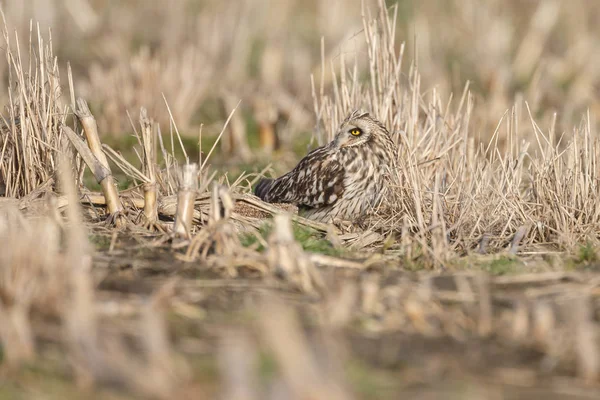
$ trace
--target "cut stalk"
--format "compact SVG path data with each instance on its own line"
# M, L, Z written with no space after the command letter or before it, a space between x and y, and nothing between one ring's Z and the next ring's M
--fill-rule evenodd
M104 167L105 174L99 176L95 174L95 178L101 186L107 202L107 208L110 215L117 216L123 213L123 207L120 201L113 176L109 166L107 158L102 149L102 145L98 133L96 120L90 111L86 101L80 97L77 101L77 106L74 112L82 126L86 137L88 146L96 160ZM124 223L119 217L115 222L118 227Z
M198 166L195 162L190 164L185 164L182 168L182 174L178 192L177 205L174 227L174 236L189 238L194 211L194 202L198 188L198 182L197 178L198 170Z
M156 164L156 147L155 132L153 128L153 123L147 118L147 112L145 108L141 108L140 113L141 136L143 145L143 173L147 179L143 186L145 200L144 205L143 213L147 223L151 224L155 224L158 219L157 201L156 174L155 166Z
M322 277L308 256L303 250L299 243L295 240L290 216L286 214L278 214L274 216L274 228L268 240L269 246L265 253L268 264L275 275L281 277L295 286L305 292L319 292L323 290L324 284Z

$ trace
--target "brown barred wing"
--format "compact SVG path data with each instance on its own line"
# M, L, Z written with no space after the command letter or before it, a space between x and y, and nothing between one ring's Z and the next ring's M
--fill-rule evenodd
M344 168L326 147L316 149L303 158L293 170L275 180L260 180L254 192L264 201L274 203L292 203L311 208L317 208L333 204L344 194Z

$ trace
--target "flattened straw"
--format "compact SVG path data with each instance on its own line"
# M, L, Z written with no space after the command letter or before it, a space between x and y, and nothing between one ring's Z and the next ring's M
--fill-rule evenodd
M185 238L190 238L190 233L194 211L194 202L198 187L198 182L197 178L198 174L198 166L195 162L190 164L186 164L182 167L182 171L177 200L177 206L174 227L174 236Z

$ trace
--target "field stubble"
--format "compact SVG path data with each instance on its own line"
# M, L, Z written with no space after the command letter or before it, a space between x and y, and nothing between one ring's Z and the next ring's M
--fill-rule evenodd
M359 43L362 60L342 51L333 63L324 57L321 72L312 78L313 105L317 119L316 143L323 144L346 113L357 106L367 108L390 128L399 149L392 204L352 232L297 217L292 206L264 204L249 193L259 173L231 177L214 173L209 163L219 142L229 152L240 107L224 94L229 111L214 146L192 163L175 124L189 109L169 115L167 136L144 108L132 126L136 139L136 158L129 158L101 143L105 114L97 121L84 100L76 100L74 79L68 71L70 100L61 97L60 70L50 42L37 30L37 48L31 43L28 66L13 45L7 28L4 33L11 89L1 137L0 181L7 196L0 201L0 239L5 250L0 253L0 394L10 398L95 397L215 398L394 398L400 393L418 398L509 398L550 396L578 399L597 397L600 371L597 244L599 231L598 144L593 118L588 111L580 125L560 135L557 121L542 114L548 128L538 126L539 102L518 102L501 117L490 138L476 138L476 132L490 124L485 106L476 105L467 85L457 99L443 98L442 90L422 91L422 60L405 66L406 45L397 42L398 14L380 3L372 16L365 7L362 29L349 44ZM557 1L538 5L535 19L512 68L521 75L540 73L525 55L556 25ZM92 171L101 191L93 192L81 185L85 167ZM119 192L113 182L116 168L131 180L132 186ZM141 65L153 64L142 56Z

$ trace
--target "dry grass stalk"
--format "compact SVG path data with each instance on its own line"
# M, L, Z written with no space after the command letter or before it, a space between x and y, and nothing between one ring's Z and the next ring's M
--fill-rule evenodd
M198 165L194 163L183 165L181 172L181 177L177 199L177 206L173 231L175 236L183 238L190 238L192 223L194 212L194 203L198 189Z
M273 298L265 298L261 307L259 325L261 337L268 346L268 350L272 351L276 361L281 370L283 380L290 392L289 397L295 399L328 399L339 400L353 398L336 378L335 373L326 362L319 363L312 350L298 320L292 311L283 305L281 299Z
M479 308L478 331L479 335L483 337L489 336L493 331L493 323L492 306L490 288L488 277L482 274L476 278L479 297Z
M61 103L61 92L59 78L59 68L52 50L51 39L46 44L38 25L36 33L32 32L33 24L29 28L29 66L22 58L18 34L14 35L15 47L11 42L6 21L4 21L3 34L8 71L8 96L7 115L1 117L0 124L0 195L15 197L25 196L43 184L53 179L57 162L57 151L60 147L62 133L60 127L65 121L67 114ZM36 49L33 40L34 36L37 40L38 48Z
M181 381L188 379L189 372L187 366L175 357L170 341L164 314L169 304L169 300L174 294L176 280L170 280L155 292L149 300L148 304L143 308L141 329L146 332L142 337L142 343L145 353L145 358L136 370L130 370L129 379L134 383L133 387L140 393L165 399L171 399Z
M148 118L146 109L142 108L140 111L141 139L143 146L142 172L149 179L144 184L144 205L143 214L147 224L155 227L158 221L157 198L156 167L157 163L156 146L156 132L152 123Z
M132 178L134 182L141 181L143 186L143 199L132 198L133 204L136 208L144 209L140 215L143 220L143 225L148 229L164 232L165 229L159 221L158 214L158 178L161 177L162 171L158 170L156 149L157 145L157 131L159 127L155 130L154 122L149 119L145 108L140 108L140 114L139 121L141 129L141 134L137 131L136 127L132 124L133 129L142 147L142 155L137 154L142 164L141 171L134 166L120 154L107 145L103 145L103 149L110 159L128 176ZM170 181L169 171L178 167L174 161L172 165L167 166L166 176L162 176L162 181ZM167 163L173 162L174 157L166 152L166 159ZM127 201L121 197L122 202Z
M549 352L551 351L551 347L553 343L553 337L556 327L556 317L553 308L546 302L538 302L533 309L533 338L543 349Z
M589 383L597 383L600 376L600 352L597 331L597 325L593 320L593 315L590 306L590 301L589 297L580 296L572 300L569 308L571 318L575 331L574 343L577 360L578 375Z
M221 143L222 152L229 157L234 157L243 162L249 161L251 154L248 142L245 121L240 113L234 113L230 115L231 122L229 128L228 134ZM224 109L227 110L233 110L237 109L239 102L232 93L225 92L222 94Z
M233 186L227 192L233 207L228 214L238 230L257 229L263 224L265 219L282 212L294 212L294 207L288 207L278 206L262 202L254 196L244 193L236 193L240 190ZM211 209L212 193L205 190L205 182L200 189L194 203L193 218L193 225L205 225L210 221ZM158 215L168 218L174 218L177 211L177 195L162 196L158 208ZM339 232L336 228L295 215L293 215L294 222L322 233L327 233L329 229ZM143 174L131 172L134 167L107 146L105 146L107 153L118 165L133 176L143 179ZM95 206L106 206L106 199L101 193L93 192L86 192L80 203ZM133 208L143 209L145 205L144 199L125 192L121 197L122 202ZM68 205L69 201L65 196L58 196L57 201L58 206L61 210ZM204 181L213 182L214 173ZM217 190L218 196L225 189L221 188ZM352 235L351 240L358 236Z
M171 153L166 150L160 134L160 126L156 125L158 133L153 131L153 123L148 120L146 110L142 109L140 119L142 130L141 137L133 125L133 128L142 147L142 156L137 155L142 163L142 171L139 170L121 155L108 146L104 145L104 150L108 156L124 173L135 181L141 181L144 186L144 200L133 197L128 199L132 205L143 209L146 221L153 219L154 223L147 223L146 227L162 231L163 227L158 224L158 214L166 216L176 216L179 197L186 193L189 198L187 215L193 215L192 221L186 226L181 225L181 218L176 218L176 229L185 237L189 237L189 234L184 234L184 227L189 232L192 228L192 222L199 223L205 223L208 219L208 212L210 205L206 202L207 198L198 198L198 194L205 193L217 172L211 172L205 166L227 128L236 111L237 105L230 114L213 146L195 174L195 185L193 189L181 188L182 180L177 178L180 172L180 167L174 155L175 149L175 135L187 161L188 158L174 120L172 116L171 123L174 128L171 132ZM158 169L156 163L156 138L158 138L166 168ZM89 195L88 200L105 204L102 198L95 195ZM231 186L239 186L243 180L242 176ZM203 185L198 187L198 174ZM161 200L159 205L157 201L159 195ZM193 190L195 194L193 194L188 190ZM168 103L166 107L170 110Z
M246 333L228 331L221 334L221 339L219 357L219 365L223 382L223 398L243 400L252 400L259 399L256 386L257 378L255 373L257 364L258 353L255 347Z
M62 257L60 253L60 232L56 223L47 217L33 221L26 219L17 209L10 206L2 206L0 210L0 239L5 247L0 254L0 318L3 322L0 326L0 341L8 367L15 367L26 361L30 361L34 356L34 339L30 319L32 311L55 315L58 310L64 287L62 283L63 267Z
M322 34L327 43L335 44L354 34L360 24L359 3L345 6L315 4L311 5L295 0L285 0L272 5L260 0L241 0L237 5L211 0L197 8L193 0L184 0L166 9L159 4L140 0L109 5L103 8L89 0L67 0L63 3L40 3L33 7L18 0L8 0L3 3L9 25L17 28L21 37L27 37L30 19L42 21L42 30L52 26L56 51L71 60L79 93L89 99L91 106L99 111L97 117L101 133L122 135L129 131L128 121L122 110L136 110L145 105L163 128L171 119L162 105L161 92L170 100L172 113L183 133L194 133L198 110L218 99L223 86L236 91L236 96L244 98L244 113L249 112L256 86L274 88L266 94L270 101L281 110L280 115L298 114L297 109L310 110L310 88L304 84L319 56L317 41ZM300 124L300 118L285 115L291 126L285 128L291 136L311 126L310 115ZM292 23L299 16L296 9L305 21L300 27ZM138 21L146 21L157 29L146 29ZM283 42L282 38L289 35L292 40ZM333 51L327 57L334 58L337 52Z
M86 101L80 98L77 101L77 106L74 112L83 128L89 148L94 156L102 165L105 169L109 171L109 174L104 176L95 176L98 182L101 186L107 203L107 207L110 217L114 221L117 226L123 226L125 222L123 219L123 207L120 201L115 182L110 169L107 158L103 151L101 142L98 134L98 130L95 118L90 111Z
M361 304L359 304L359 286L354 282L350 282L343 280L340 284L334 283L334 289L328 293L325 299L325 310L324 317L322 322L327 328L335 333L341 332L347 327L354 317L354 313ZM369 312L369 306L368 301L362 304L364 312Z
M310 258L303 250L299 243L295 241L292 229L291 220L290 216L283 214L274 215L274 226L273 231L268 239L268 247L265 255L270 269L275 276L278 276L289 282L302 291L312 293L324 290L324 282L319 272L315 267Z
M71 175L70 165L66 158L62 158L60 166L59 175L62 190L69 201L67 211L69 223L66 235L67 241L67 252L65 258L68 269L68 283L70 290L63 311L63 322L66 333L66 344L70 354L76 376L81 385L88 386L92 384L99 371L96 370L101 362L101 356L98 348L97 321L94 300L94 285L91 275L91 248L87 240L87 235L83 226L77 191Z
M353 79L351 72L341 70L338 61L341 57L351 60L358 57L357 70L360 77L369 67L369 60L363 56L364 43L360 34L360 1L340 7L337 2L310 5L299 0L284 0L275 5L259 0L244 0L234 5L208 0L204 7L187 7L194 1L185 0L167 10L152 2L137 0L104 8L105 18L92 17L93 23L80 23L89 15L98 15L99 10L74 18L74 10L94 9L90 7L64 7L52 2L29 7L19 0L6 0L4 6L9 24L17 28L22 39L28 36L30 16L40 19L55 32L54 47L73 63L78 89L102 111L97 115L102 133L124 133L129 130L123 110L147 106L163 127L170 119L160 101L161 91L170 100L173 114L183 131L194 132L195 114L199 108L218 99L221 87L228 87L244 98L244 108L249 106L258 86L266 88L266 96L279 110L280 116L289 108L280 93L292 99L304 109L310 109L310 88L305 79L319 62L319 40L323 35L325 71L321 77L326 84L344 72L348 79ZM486 141L492 135L497 119L519 99L526 98L545 125L558 113L558 132L569 130L588 106L595 115L600 103L594 90L600 77L594 66L598 60L594 41L599 29L587 16L596 14L599 6L592 1L582 0L577 8L516 0L483 2L450 0L409 1L398 3L399 15L393 34L399 40L416 41L414 46L406 46L406 60L417 60L423 88L435 88L443 96L460 94L468 79L476 101L486 105L475 108L472 118L473 129ZM284 140L313 125L309 115L308 124L301 125L290 117L289 135L279 135ZM94 26L102 35L79 36L79 26ZM526 125L526 114L517 111L516 119L531 139L532 132ZM137 23L140 19L161 28L150 30ZM502 135L498 140L503 147L508 144L508 138ZM377 1L367 0L364 5L372 7ZM456 29L456 21L461 21L463 29ZM333 71L328 68L331 59L335 63ZM301 16L303 24L292 23ZM435 30L448 32L441 37Z
M171 101L173 118L181 123L183 129L188 130L192 127L192 120L201 102L206 97L214 67L208 63L207 56L197 44L190 44L183 47L179 44L164 48L158 53L153 53L148 46L141 47L133 56L118 58L112 65L106 66L94 61L89 69L89 80L82 89L103 109L99 121L102 128L109 134L116 135L127 129L126 120L123 115L123 110L139 108L144 105L149 108L151 115L156 115L163 126L167 126L171 119L162 106L161 92Z
M78 154L83 160L92 172L96 180L100 182L111 175L111 171L102 164L95 156L82 138L78 135L70 128L65 125L61 129L70 142Z
M517 299L515 309L513 316L511 330L511 338L517 342L524 342L529 339L531 328L531 323L529 314L530 312L530 305L528 299Z
M193 237L186 252L185 260L192 261L199 257L206 259L211 255L211 261L218 268L224 268L229 276L237 276L237 271L235 266L230 262L238 256L243 257L256 258L255 252L245 249L241 245L238 233L232 221L233 214L234 202L227 188L214 181L210 197L210 207L208 211L209 216L207 224L197 235Z

